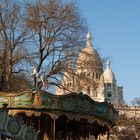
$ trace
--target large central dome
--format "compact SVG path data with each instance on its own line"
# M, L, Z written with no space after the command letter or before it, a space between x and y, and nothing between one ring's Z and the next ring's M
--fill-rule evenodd
M94 67L95 68L101 69L99 71L101 70L102 72L102 62L100 57L98 53L95 48L92 47L91 38L91 34L89 33L88 32L87 37L86 46L81 52L79 55L79 57L77 61L77 69L78 69L83 66L84 67L85 65L87 69L87 65L90 66L90 71L93 71Z

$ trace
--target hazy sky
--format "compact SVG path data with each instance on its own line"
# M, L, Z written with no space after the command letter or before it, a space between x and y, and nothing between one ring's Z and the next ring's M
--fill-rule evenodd
M136 97L140 97L140 0L76 0L77 4L81 11L84 18L86 18L88 25L89 30L94 38L93 43L95 48L100 50L99 51L100 55L103 57L108 57L110 58L112 70L114 71L117 81L118 85L123 85L124 89L124 98L126 102L130 104L131 100Z

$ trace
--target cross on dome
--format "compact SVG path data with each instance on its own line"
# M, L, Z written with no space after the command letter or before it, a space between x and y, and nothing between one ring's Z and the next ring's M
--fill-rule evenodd
M87 34L87 40L91 40L91 33L89 31Z
M107 68L110 68L110 61L108 59L106 63Z
M91 33L89 31L87 34L87 39L86 37L87 41L87 46L91 46L91 41L92 37L91 39Z

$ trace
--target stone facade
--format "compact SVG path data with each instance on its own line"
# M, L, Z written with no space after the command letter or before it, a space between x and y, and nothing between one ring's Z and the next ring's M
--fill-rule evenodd
M131 118L140 119L140 107L138 106L116 106L118 107L114 107L119 111L119 115L126 115L126 117Z
M81 51L77 60L75 71L72 67L71 63L68 64L67 70L64 74L64 76L62 82L62 88L57 88L56 93L58 95L62 95L67 94L71 92L77 92L77 93L81 92L88 95L94 100L100 102L106 101L111 103L115 105L122 105L124 104L123 93L123 87L119 87L117 84L115 76L113 72L110 67L110 63L111 62L107 61L105 71L103 68L102 61L96 49L92 46L91 35L89 32L87 35L86 41L86 45L85 48Z

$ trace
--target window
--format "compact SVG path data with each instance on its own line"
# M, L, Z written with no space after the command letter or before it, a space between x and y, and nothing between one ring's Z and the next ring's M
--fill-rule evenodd
M90 95L90 86L88 86L87 89L88 94Z
M107 83L107 87L111 87L111 83Z
M107 95L108 98L111 98L112 95L111 92L108 92Z
M98 73L96 73L96 79L98 79Z
M92 78L94 79L94 71L93 74Z

